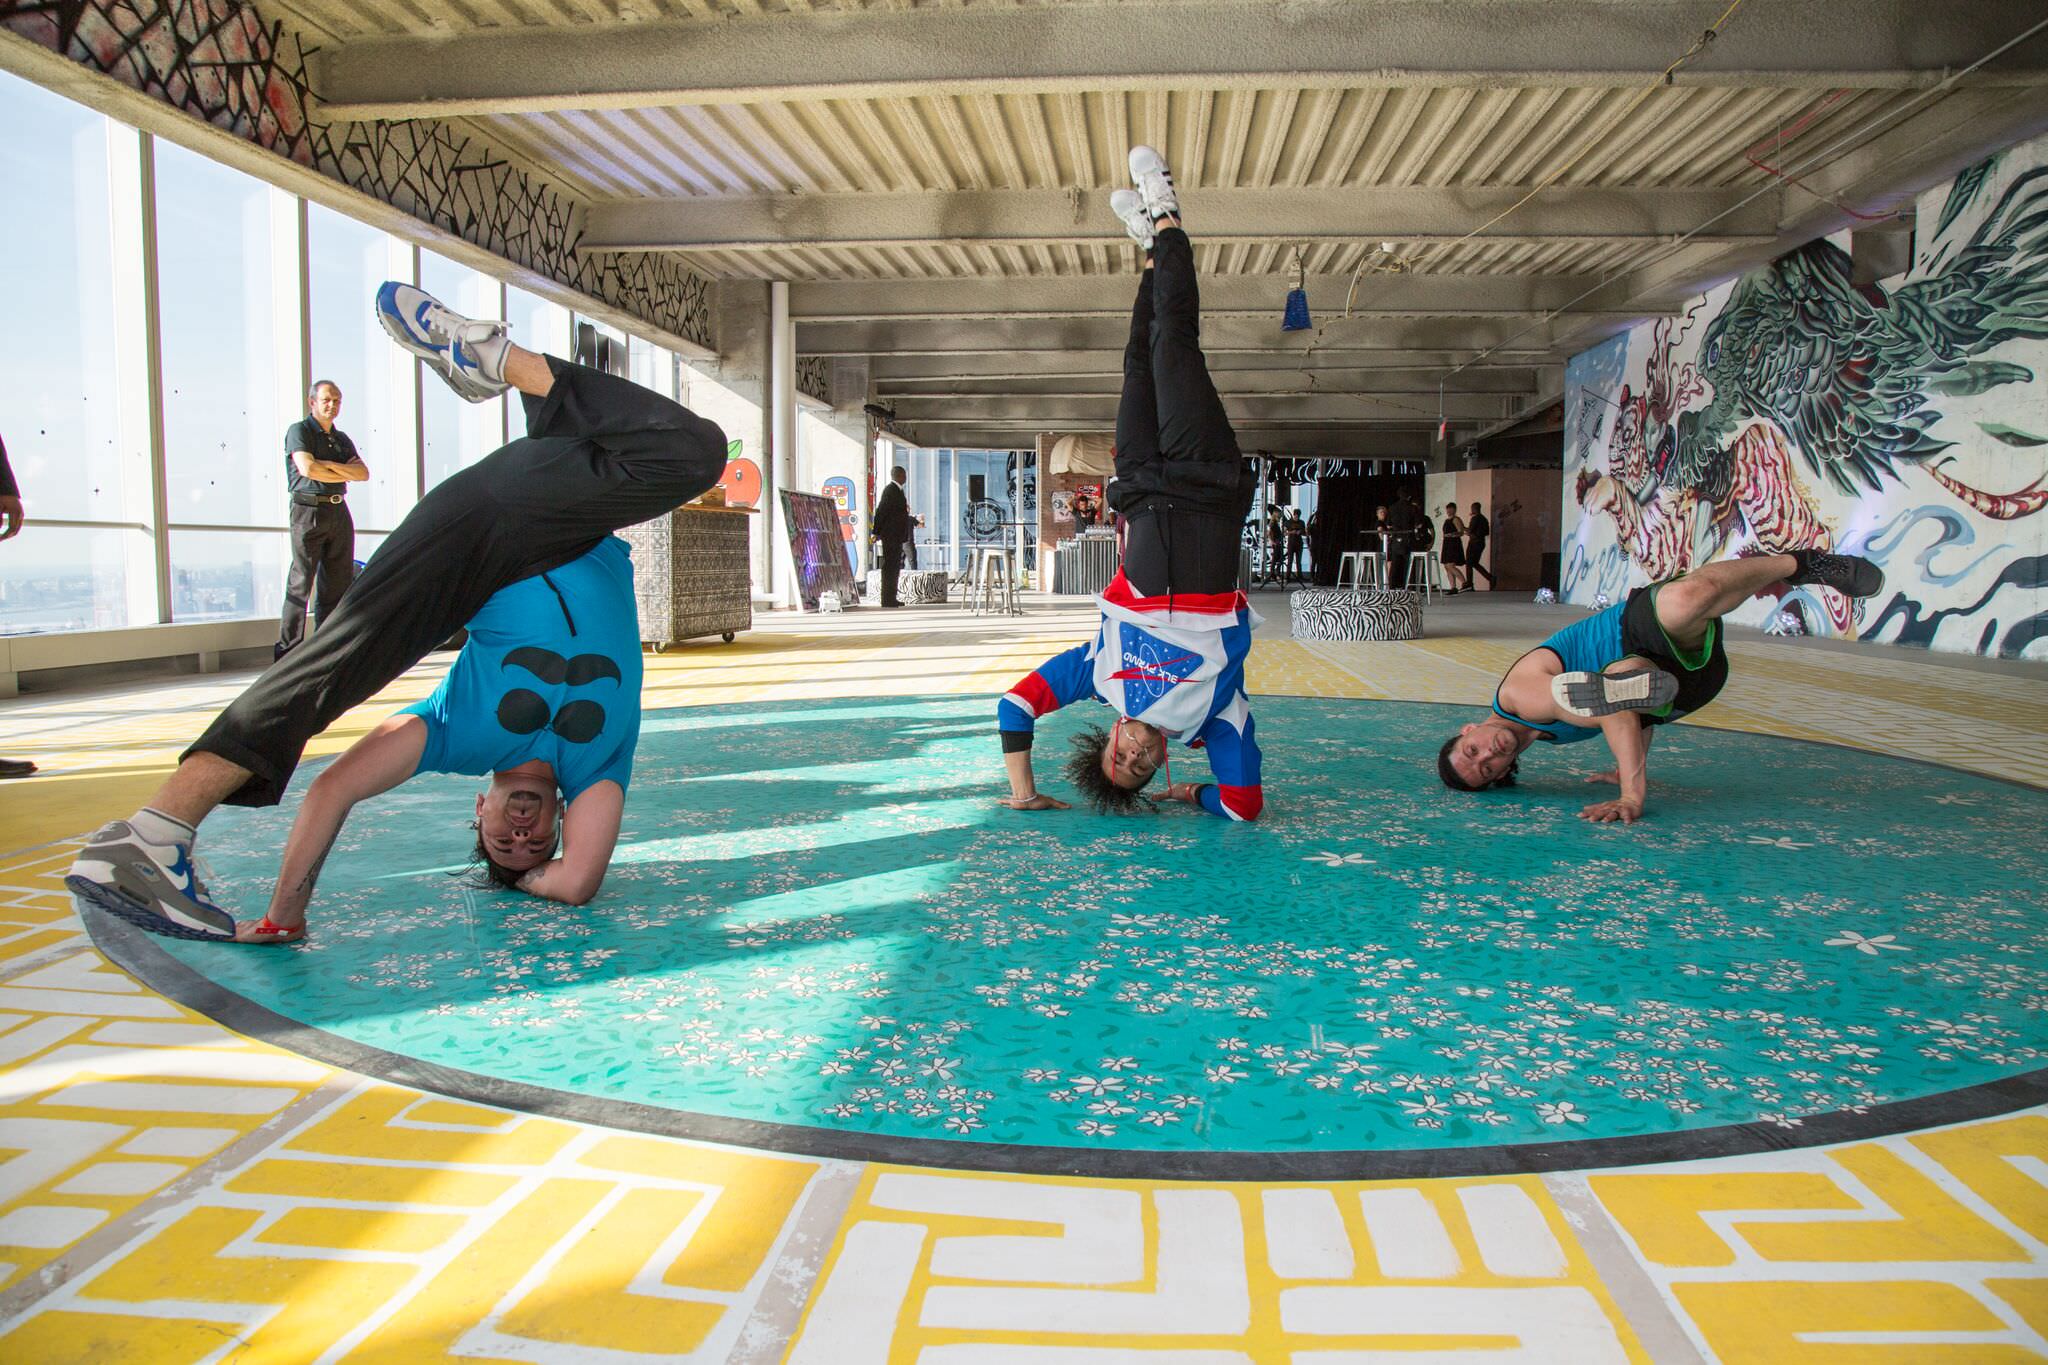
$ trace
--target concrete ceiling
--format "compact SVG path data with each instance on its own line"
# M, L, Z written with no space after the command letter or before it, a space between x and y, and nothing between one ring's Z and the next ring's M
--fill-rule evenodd
M1713 40L1700 41L1728 0L1044 0L294 0L266 5L323 37L314 86L333 117L454 117L589 200L585 250L674 252L713 279L791 280L800 354L869 358L872 391L907 435L931 444L1028 444L1036 431L1109 425L1136 257L1105 205L1133 141L1157 144L1175 167L1205 282L1205 344L1246 448L1302 453L1422 455L1442 411L1458 434L1486 430L1557 394L1568 355L1788 247L1894 207L1978 156L2048 127L2048 33L2038 33L1950 84L1947 79L2048 18L2040 0L1742 0ZM1319 330L1283 335L1278 312L1299 260Z

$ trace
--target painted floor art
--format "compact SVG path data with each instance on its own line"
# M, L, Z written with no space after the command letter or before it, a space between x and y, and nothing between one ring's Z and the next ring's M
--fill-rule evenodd
M1262 638L1252 658L1270 806L1257 827L1224 827L1178 807L1141 822L995 808L989 698L1082 628L1076 613L1040 606L1021 625L916 611L890 621L780 623L738 646L650 659L646 734L618 868L593 906L549 912L460 882L462 782L420 782L360 812L330 864L307 948L217 951L83 926L58 888L73 837L150 782L233 679L23 699L0 707L0 750L48 756L48 783L0 790L0 948L0 1359L47 1361L723 1361L826 1365L1353 1365L1359 1361L2019 1361L2048 1357L2048 1107L2042 1107L2048 679L1890 651L1844 653L1744 636L1716 711L1658 739L1651 821L1630 831L1578 822L1593 753L1532 755L1516 792L1461 799L1431 786L1434 746L1553 614L1485 607L1464 631L1448 605L1414 645L1314 645ZM210 823L204 851L226 896L258 900L290 807ZM430 664L321 741L323 755L434 680ZM1045 786L1063 733L1087 717L1059 716L1041 742Z
M2040 1070L2048 1043L2048 961L2020 887L2048 885L2048 795L1982 777L1811 743L1693 730L1659 743L1655 834L1579 821L1593 752L1534 756L1515 791L1423 802L1388 775L1423 773L1462 709L1404 703L1271 698L1259 706L1278 798L1262 823L1235 828L1179 806L1150 819L1003 811L989 800L986 700L957 697L696 708L647 717L628 822L603 900L578 910L472 888L450 856L465 840L474 782L446 777L416 782L359 813L326 867L316 936L290 951L251 954L168 940L158 951L283 1019L377 1050L475 1074L474 1095L508 1099L494 1080L712 1117L654 1127L727 1137L727 1119L841 1135L760 1134L789 1149L1015 1169L1002 1147L1060 1148L1067 1168L1137 1171L1104 1152L1220 1154L1177 1169L1258 1175L1261 1155L1450 1149L1431 1170L1487 1169L1505 1145L1600 1139L1585 1161L1725 1152L1732 1134L1695 1146L1675 1135L1744 1124L1882 1129L1888 1106ZM217 892L242 905L267 894L289 808L222 811L205 845ZM1048 724L1041 744L1054 761L1087 716L1074 710ZM324 1055L375 1072L375 1054L340 1046ZM141 946L123 960L163 987Z

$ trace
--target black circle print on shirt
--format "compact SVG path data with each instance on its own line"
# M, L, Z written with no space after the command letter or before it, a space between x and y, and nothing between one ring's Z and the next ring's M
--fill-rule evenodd
M504 695L496 711L501 726L511 733L525 735L549 728L565 742L586 744L597 738L605 728L606 712L600 703L582 698L567 702L550 718L549 702L533 691L519 687ZM507 653L501 665L503 669L519 668L552 685L585 686L601 680L623 681L619 665L605 654L583 654L566 659L553 651L537 646L521 646Z
M541 730L549 724L550 712L547 702L536 693L525 689L514 689L502 698L497 709L497 715L500 725L511 733L525 735Z
M498 722L509 732L524 735L551 728L554 733L567 742L578 744L589 743L602 733L606 718L604 708L594 701L579 699L567 703L550 718L547 702L538 694L526 689L514 689L502 698L497 709Z

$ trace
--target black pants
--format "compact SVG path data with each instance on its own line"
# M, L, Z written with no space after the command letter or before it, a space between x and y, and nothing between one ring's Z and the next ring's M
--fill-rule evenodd
M1153 268L1143 274L1134 307L1116 428L1116 478L1111 487L1110 505L1125 518L1124 573L1142 595L1228 592L1238 587L1241 528L1256 494L1257 475L1243 458L1199 345L1199 296L1191 244L1182 229L1168 228L1156 234Z
M289 515L293 556L282 608L277 652L281 654L298 646L305 636L309 594L315 626L327 620L348 589L353 577L353 522L346 503L294 504Z
M881 578L881 605L885 607L900 606L899 589L899 578L904 565L905 542L893 538L885 540L882 546L880 574Z
M1494 576L1489 569L1482 567L1481 562L1489 542L1483 537L1468 541L1463 562L1472 575L1483 575L1491 586L1495 583Z
M374 554L340 605L305 645L288 653L223 712L186 754L209 752L250 770L252 777L228 799L236 805L275 805L310 738L382 688L463 627L498 589L584 555L615 530L658 517L709 489L726 464L725 436L717 426L648 389L615 376L548 357L555 381L546 399L524 397L528 433L430 489Z

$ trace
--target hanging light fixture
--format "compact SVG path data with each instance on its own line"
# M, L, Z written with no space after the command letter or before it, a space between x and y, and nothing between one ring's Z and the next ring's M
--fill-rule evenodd
M1295 248L1295 283L1286 296L1282 326L1283 332L1311 330L1313 325L1311 319L1305 289L1305 267L1301 247Z

